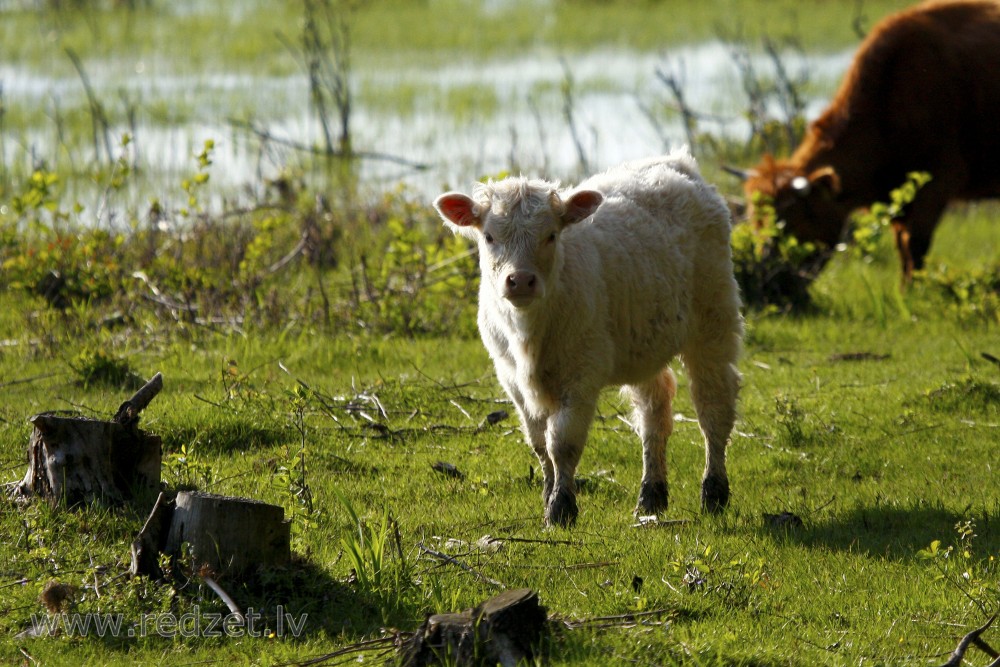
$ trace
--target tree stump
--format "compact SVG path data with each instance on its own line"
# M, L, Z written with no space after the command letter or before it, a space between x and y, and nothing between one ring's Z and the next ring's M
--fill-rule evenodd
M537 594L528 588L507 591L485 601L476 607L457 613L430 615L403 647L401 664L405 667L423 667L428 665L447 664L462 667L485 665L511 667L524 663L532 664L538 652L539 645L547 631L547 613L539 603Z
M180 555L184 543L189 544L194 568L199 569L206 568L217 575L224 574L238 576L249 572L259 566L284 566L290 562L290 522L285 522L283 508L254 500L197 492L182 492L177 495L163 548L167 554Z
M138 429L138 414L162 388L162 376L158 373L131 398L124 402L113 419L108 421L43 412L28 419L35 426L28 447L28 471L14 491L22 496L39 496L55 504L62 502L69 506L97 501L107 504L118 504L139 494L158 490L160 483L161 439Z
M163 573L160 567L159 556L166 549L166 543L175 504L175 499L173 493L161 492L157 498L150 515L131 546L131 561L130 572L132 576L143 575L158 580L163 579Z

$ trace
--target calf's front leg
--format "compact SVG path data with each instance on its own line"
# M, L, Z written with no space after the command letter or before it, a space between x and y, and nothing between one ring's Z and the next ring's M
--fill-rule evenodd
M543 506L547 509L554 485L554 470L552 462L547 453L545 432L546 424L545 420L540 418L530 416L523 410L521 414L524 431L527 439L539 461L542 472L543 482L542 496Z
M543 506L547 508L549 498L552 492L554 481L554 475L553 466L548 454L546 446L546 417L535 415L528 409L522 393L514 382L503 382L504 388L516 408L525 438L535 453L539 461L542 473L543 483L542 498Z
M545 509L545 520L548 525L571 526L579 515L576 500L575 473L583 452L588 432L595 408L595 400L570 400L565 402L548 420L546 432L546 445L548 456L551 461L554 474L553 485Z

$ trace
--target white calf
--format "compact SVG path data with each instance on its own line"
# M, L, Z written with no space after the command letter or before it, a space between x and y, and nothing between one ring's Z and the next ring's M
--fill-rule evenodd
M714 513L725 507L730 495L724 456L734 419L740 377L735 367L741 344L742 322L730 254L730 217L725 202L700 176L694 160L685 150L663 157L623 164L563 192L551 183L519 177L477 185L472 197L457 193L442 194L433 204L454 231L478 242L481 268L478 325L503 387L515 404L527 438L542 465L546 522L567 525L577 516L574 477L602 387L623 384L635 408L634 426L642 440L644 466L636 513L655 513L667 508L666 442L673 428L671 402L677 386L668 364L679 353L690 376L691 393L707 448L701 498L703 509Z

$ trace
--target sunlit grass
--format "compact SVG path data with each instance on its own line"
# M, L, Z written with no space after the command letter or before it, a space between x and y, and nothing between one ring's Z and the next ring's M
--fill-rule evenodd
M81 386L70 362L83 350L100 348L125 359L141 375L164 372L165 390L143 414L143 426L164 437L164 481L281 504L293 519L293 547L310 569L311 584L282 583L281 603L310 614L306 637L298 641L146 640L17 640L7 649L54 661L81 656L95 664L126 664L139 659L178 660L226 658L253 664L314 656L377 634L384 624L412 630L426 612L469 607L498 590L465 571L419 558L419 543L444 551L447 539L461 540L447 552L503 586L535 588L551 614L567 621L653 611L646 624L609 623L558 632L551 642L552 664L602 664L652 656L662 664L853 664L874 655L892 664L918 664L952 649L961 633L984 620L976 603L991 609L1000 578L994 560L1000 553L991 438L1000 423L1000 371L979 353L996 352L995 322L965 318L920 281L903 293L889 238L870 263L841 254L815 286L818 308L810 314L749 313L739 418L729 453L733 505L719 518L701 516L697 501L703 453L682 367L678 367L677 425L668 452L672 527L636 529L632 515L641 470L638 441L621 419L629 409L614 390L604 393L581 466L580 522L572 531L542 529L537 467L512 415L490 427L485 415L503 409L512 412L493 376L489 360L475 337L408 339L349 330L321 336L308 329L258 330L238 335L157 325L159 345L146 345L140 335L113 336L80 324L81 313L58 314L35 300L5 291L0 310L0 457L9 480L22 475L28 415L72 405L101 416L114 412L123 395L113 387ZM145 613L168 600L166 589L142 582L127 585L110 581L127 566L127 542L142 523L142 511L78 510L67 517L36 504L0 518L15 543L1 550L11 577L27 583L0 588L6 633L17 633L39 608L38 589L53 577L85 589L99 564L102 599L79 596L77 609ZM351 581L340 538L356 528L338 494L373 528L387 515L399 527L406 584L366 591ZM933 257L970 270L996 261L993 249L970 241L990 236L992 207L975 207L944 220ZM304 434L309 483L317 512L307 515L277 472L301 447L291 396L303 385L310 390ZM802 518L801 528L772 528L764 516L785 511ZM496 553L470 547L486 534L507 542ZM459 481L432 470L438 460L453 464L466 476ZM930 553L934 541L956 548L950 560ZM234 586L235 594L254 601L255 592ZM354 400L369 417L342 407ZM974 521L974 539L958 528ZM196 596L180 603L218 604Z

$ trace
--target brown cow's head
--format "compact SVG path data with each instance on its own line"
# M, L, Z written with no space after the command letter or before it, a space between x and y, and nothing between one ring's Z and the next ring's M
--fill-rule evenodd
M760 224L760 212L754 204L759 197L766 197L772 202L777 220L784 221L786 230L801 241L821 243L830 249L840 242L847 212L837 202L837 196L840 192L840 180L835 170L829 166L817 168L807 172L787 161L776 161L768 154L758 166L742 174L747 201L747 219L755 224Z

